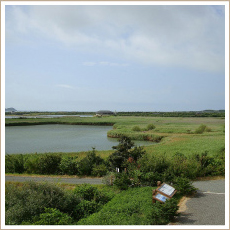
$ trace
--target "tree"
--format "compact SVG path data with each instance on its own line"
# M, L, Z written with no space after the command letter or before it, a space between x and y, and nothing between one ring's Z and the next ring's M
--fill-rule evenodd
M108 160L110 165L113 170L115 170L115 168L119 168L121 171L125 168L126 168L129 162L131 157L135 163L145 152L143 149L143 147L137 147L133 148L134 146L134 144L129 137L125 136L121 136L119 139L119 144L116 146L111 147L116 150L115 152L110 155Z

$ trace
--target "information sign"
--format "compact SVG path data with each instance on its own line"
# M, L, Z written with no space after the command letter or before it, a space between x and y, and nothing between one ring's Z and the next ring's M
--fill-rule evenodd
M167 184L163 183L160 187L155 190L158 192L159 192L164 195L170 198L176 193L175 187L174 189L172 186L171 186Z
M167 200L169 199L169 198L159 193L158 193L153 197L156 201L157 200L163 203Z

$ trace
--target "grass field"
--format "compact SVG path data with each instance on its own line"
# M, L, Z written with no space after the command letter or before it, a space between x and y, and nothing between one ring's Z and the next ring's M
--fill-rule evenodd
M14 125L28 125L51 124L64 124L83 125L81 124L90 125L114 125L108 133L108 136L113 137L118 137L123 134L138 140L151 140L159 143L144 147L148 154L164 154L170 155L179 152L188 155L194 153L202 153L207 150L212 156L225 147L225 118L202 117L198 118L180 117L146 117L124 116L105 116L103 117L72 117L50 118L44 118L10 119L6 119L5 126ZM196 134L195 131L202 123L209 128L209 132L204 132L201 134ZM109 150L107 151L97 151L100 156L104 158L108 156L113 150ZM147 129L148 124L153 124L156 128L148 131ZM76 154L83 158L86 152L78 153ZM135 126L138 126L138 131L132 131ZM74 155L77 153L71 153L69 154Z

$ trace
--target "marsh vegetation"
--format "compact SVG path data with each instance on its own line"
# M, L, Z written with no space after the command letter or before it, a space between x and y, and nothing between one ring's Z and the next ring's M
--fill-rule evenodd
M190 180L206 176L225 176L225 138L224 119L210 117L206 118L176 117L130 117L111 116L113 117L88 117L84 118L74 117L27 119L12 119L6 120L6 125L13 125L66 124L78 125L83 123L93 125L113 125L106 135L119 138L119 144L106 151L100 151L93 149L89 151L65 153L57 152L53 153L19 154L6 155L6 173L53 175L98 176L102 177L105 184L100 186L82 185L77 186L71 190L62 189L53 185L28 183L22 184L6 183L6 224L79 224L83 225L120 224L128 225L147 224L167 224L177 213L177 204L181 196L192 193L196 190L191 186ZM164 204L152 205L151 192L157 185L157 181L171 182L178 192L174 198ZM148 146L136 146L132 141L138 139L158 143ZM54 203L46 202L57 199ZM117 168L121 169L119 174ZM32 202L30 206L26 204Z

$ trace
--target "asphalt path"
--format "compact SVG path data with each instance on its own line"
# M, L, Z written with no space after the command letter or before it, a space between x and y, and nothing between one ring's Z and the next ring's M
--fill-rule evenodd
M93 184L102 184L102 179L100 178L77 178L69 177L71 178L59 177L47 177L41 176L43 177L29 176L12 176L6 175L5 177L5 181L23 182L29 181L42 182L62 183L69 184L82 184L86 183Z
M174 224L175 225L225 225L225 180L219 180L197 181L192 183L198 190L194 196L190 198L186 198L179 216Z

